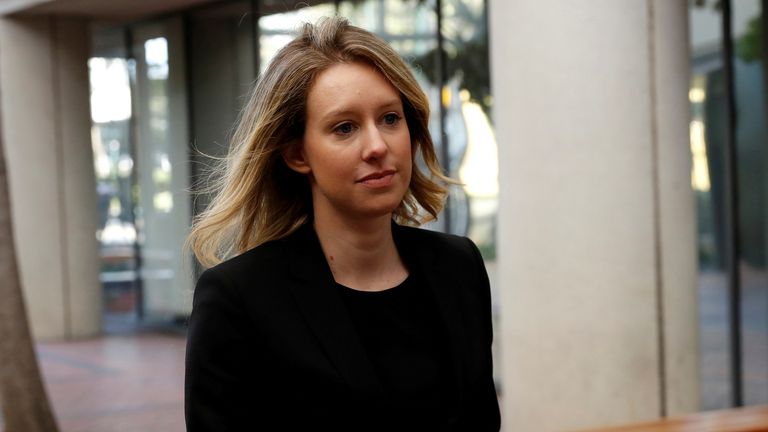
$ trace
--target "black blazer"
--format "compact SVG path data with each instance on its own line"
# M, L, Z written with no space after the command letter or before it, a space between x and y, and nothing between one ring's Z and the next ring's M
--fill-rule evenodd
M266 243L205 271L197 283L189 325L186 359L185 412L188 431L314 430L411 430L408 424L391 425L393 414L381 400L382 388L353 327L312 226L308 223L286 238ZM464 238L393 224L393 235L399 252L408 269L419 269L434 296L449 339L455 394L449 395L455 406L450 430L471 431L500 430L500 417L492 374L491 342L492 336L489 282L480 253L471 241Z

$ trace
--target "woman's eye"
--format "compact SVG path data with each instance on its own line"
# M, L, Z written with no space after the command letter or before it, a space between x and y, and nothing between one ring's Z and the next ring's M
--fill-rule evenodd
M334 130L336 133L345 135L348 134L352 133L354 130L354 126L350 123L345 123L338 125Z
M401 118L398 114L394 113L390 113L385 115L383 119L385 124L390 125L395 125Z

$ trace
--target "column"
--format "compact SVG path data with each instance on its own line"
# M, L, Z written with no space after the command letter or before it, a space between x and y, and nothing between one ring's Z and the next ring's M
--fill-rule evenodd
M503 353L503 411L505 430L524 431L564 430L624 424L698 409L698 335L697 331L695 211L690 181L687 90L688 86L687 3L658 0L589 0L566 2L551 0L490 0L489 8L494 118L499 146L500 204L498 227L498 258L502 324L497 337Z
M101 303L98 250L95 234L97 222L94 173L90 134L89 91L87 64L89 45L87 23L79 18L38 17L0 18L0 81L3 130L7 153L16 241L21 277L34 336L39 339L55 339L90 335L100 331Z

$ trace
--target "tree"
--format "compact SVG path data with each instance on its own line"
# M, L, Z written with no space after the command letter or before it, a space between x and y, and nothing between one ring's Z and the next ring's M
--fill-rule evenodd
M2 130L0 127L0 400L5 421L6 432L54 432L58 430L42 380L28 323L15 252L12 227L12 218ZM0 110L0 121L3 114Z

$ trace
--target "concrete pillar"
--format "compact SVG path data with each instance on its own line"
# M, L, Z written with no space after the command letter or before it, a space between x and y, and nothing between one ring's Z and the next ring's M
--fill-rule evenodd
M502 323L498 338L502 351L504 429L518 431L570 430L635 422L698 410L698 342L696 284L695 206L690 183L690 154L688 136L688 102L687 3L658 0L587 0L566 2L551 0L491 0L489 7L494 119L499 147L500 207L498 226L498 259Z
M89 45L86 21L71 18L39 17L11 18L0 18L0 78L3 130L7 152L17 251L27 306L34 336L39 339L55 339L90 335L99 332L101 327L101 291L98 275L99 270L98 247L95 235L97 224L95 186L90 134L89 91L87 64Z

